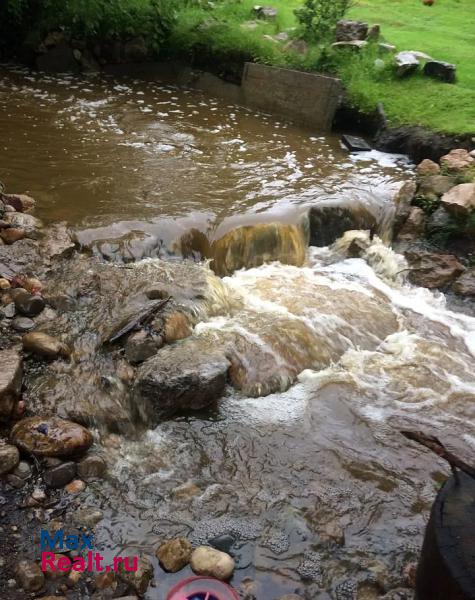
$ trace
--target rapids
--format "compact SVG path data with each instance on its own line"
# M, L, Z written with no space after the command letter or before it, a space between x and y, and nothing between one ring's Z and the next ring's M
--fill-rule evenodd
M334 138L317 138L300 129L187 90L136 80L54 78L11 68L0 71L0 124L2 128L2 178L20 191L27 186L38 201L38 215L47 222L67 220L84 252L62 262L49 273L46 297L57 313L41 329L66 338L73 348L72 361L29 366L26 402L37 412L67 415L91 426L110 468L107 481L88 485L83 504L103 510L105 516L96 529L96 540L104 555L151 554L163 538L183 534L197 544L225 534L238 564L232 585L253 586L256 599L272 600L294 590L309 600L371 600L397 588L407 589L403 568L417 558L430 506L448 470L444 464L406 441L398 431L417 428L434 434L466 460L475 449L475 318L448 310L443 294L412 286L405 280L406 261L386 243L393 190L410 175L404 159L375 153L350 160ZM177 307L189 316L198 346L225 354L231 365L224 399L208 410L167 420L152 428L141 418L129 385L134 376L120 351L103 345L115 325L148 305L147 293L155 288L173 295ZM326 201L357 200L377 217L381 238L366 231L348 232L329 247L308 247L307 209ZM154 561L156 581L146 598L159 599L187 572L166 576ZM367 248L360 258L347 258L347 248L356 237ZM178 357L187 340L169 347ZM263 260L255 262L255 247L262 249Z

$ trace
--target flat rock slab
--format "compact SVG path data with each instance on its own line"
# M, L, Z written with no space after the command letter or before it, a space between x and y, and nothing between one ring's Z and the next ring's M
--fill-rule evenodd
M22 420L15 425L11 432L11 441L22 450L38 456L70 456L83 453L89 449L93 442L92 434L87 429L76 423L55 417L48 418L36 417L30 417Z
M371 147L363 138L349 135L344 135L340 138L342 142L350 152L354 152L371 151Z
M223 352L206 346L206 341L199 338L190 338L162 348L157 355L145 362L138 371L134 392L138 410L145 416L146 420L155 423L178 412L199 410L209 405L221 397L225 388L229 363Z

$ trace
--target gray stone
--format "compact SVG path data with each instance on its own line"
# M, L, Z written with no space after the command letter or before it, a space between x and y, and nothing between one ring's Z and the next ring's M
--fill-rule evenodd
M43 475L43 479L46 485L51 488L61 488L68 484L75 478L77 470L76 463L72 462L65 462L55 467L46 470Z
M78 474L80 478L88 482L94 480L103 478L107 470L107 465L104 459L97 455L91 454L82 459L78 464L77 467Z
M44 586L45 577L38 564L30 561L23 560L18 563L16 571L16 578L19 585L27 592L35 592L40 590Z
M253 7L253 11L258 18L268 20L276 20L278 13L277 9L272 7L258 6Z
M368 42L364 40L352 40L354 41L338 42L332 44L332 48L339 49L345 49L360 50L368 45Z
M31 330L35 327L35 323L32 319L25 317L16 317L11 324L12 328L21 333L27 332Z
M14 404L20 394L22 382L22 377L23 371L22 364L22 360L18 352L14 349L0 350L0 420L9 418L12 412Z
M42 227L42 222L38 219L31 215L19 212L15 212L13 213L9 213L5 216L5 220L9 223L11 227L16 228L22 228L29 237L35 232Z
M14 446L9 444L0 444L0 476L4 475L12 471L16 468L19 463L20 458L18 449Z
M399 77L403 77L408 76L414 73L418 68L420 63L418 58L411 52L399 52L395 57L396 72Z
M76 524L80 526L84 526L91 529L95 527L103 518L103 512L100 510L87 507L89 508L79 509L73 516L73 520Z
M466 270L454 283L452 288L455 293L462 296L469 297L475 297L475 268L473 267Z
M0 312L3 316L3 318L7 318L10 319L14 317L16 312L15 304L13 303L9 303L1 309L0 308Z
M444 208L440 207L429 216L427 223L427 231L429 235L434 233L440 230L445 230L451 221L450 216Z
M448 83L455 83L456 79L456 66L453 64L441 61L432 61L434 60L426 62L423 72L426 76L434 78L442 81Z
M157 423L163 418L181 411L199 410L220 398L224 391L229 363L223 353L211 348L206 348L205 341L198 338L189 338L185 340L162 348L156 356L146 361L138 370L134 392L138 410L144 414L145 418L153 423Z
M140 330L129 335L124 347L126 359L133 364L141 363L155 355L163 344L163 339L159 336L152 336L144 330Z
M61 222L48 227L44 237L41 242L40 246L42 254L49 259L64 258L70 256L73 252L75 248L75 244L70 235L66 223Z
M336 32L336 42L346 42L351 41L366 40L368 33L368 24L360 21L345 20L341 20L337 23Z

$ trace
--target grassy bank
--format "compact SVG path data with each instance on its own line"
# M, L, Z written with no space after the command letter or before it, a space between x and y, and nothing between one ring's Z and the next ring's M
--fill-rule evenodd
M475 133L475 63L472 58L475 45L475 11L472 0L436 0L433 7L424 6L420 0L357 0L348 17L381 24L384 39L396 45L399 50L417 50L425 52L437 59L455 63L458 69L458 82L454 85L444 84L418 75L402 80L395 77L390 56L379 55L386 65L382 70L376 70L374 62L378 55L375 47L360 54L330 51L324 44L311 44L306 57L285 48L285 44L267 38L285 30L292 37L298 35L293 29L298 25L293 10L301 5L301 0L275 0L269 4L277 8L280 14L275 22L260 22L255 29L249 29L249 21L253 21L252 9L255 4L254 0L243 0L239 2L217 2L211 10L190 6L180 9L170 42L171 47L188 57L208 55L218 60L230 56L263 62L268 64L308 70L332 70L345 81L351 102L363 110L372 110L378 102L383 102L390 124L418 124L440 132L455 133Z

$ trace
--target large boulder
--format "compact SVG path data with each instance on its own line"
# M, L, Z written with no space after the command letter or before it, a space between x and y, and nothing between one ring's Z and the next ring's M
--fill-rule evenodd
M467 150L463 149L454 149L440 159L441 166L452 173L462 173L475 166L475 158L471 156Z
M368 33L368 24L364 22L348 20L341 20L337 23L336 32L336 42L344 42L362 40L366 40Z
M412 284L432 289L445 287L451 283L464 272L465 267L452 255L437 254L421 250L409 250L404 254L411 268L408 277Z
M161 349L158 354L142 364L137 373L134 394L138 410L147 421L156 424L162 419L182 411L199 410L214 402L223 394L230 364L223 352L207 346L205 340L192 337Z
M409 241L417 239L424 235L426 226L427 217L425 213L421 208L415 207L411 207L409 215L406 221L402 227L398 235L398 241Z
M367 209L359 203L355 203L351 205L327 204L322 204L311 207L309 214L310 226L310 245L320 247L330 245L343 235L346 231L355 230L368 230L375 231L377 227L377 221L374 215Z
M455 186L442 196L441 202L443 207L451 214L462 216L466 216L475 209L475 183L466 183Z
M456 65L447 62L431 60L426 63L423 71L425 75L442 81L448 83L455 83L456 79Z
M452 288L455 293L462 296L475 297L475 268L471 268L466 270L454 283Z
M395 57L396 72L397 76L401 77L405 77L410 75L414 73L418 68L420 63L418 57L412 52L399 52Z
M21 390L23 369L22 368L22 360L18 352L14 349L0 350L0 420L8 419L12 412L14 404L19 395Z
M429 159L425 159L417 165L416 171L419 176L424 177L434 175L438 175L440 172L440 166L435 162Z
M452 176L436 175L431 175L421 179L417 191L418 195L427 198L433 198L435 199L440 197L449 191L455 184L455 180Z
M90 432L79 424L56 417L47 418L37 417L28 417L18 422L12 430L10 435L12 442L22 450L34 455L55 457L79 455L87 451L94 441Z

